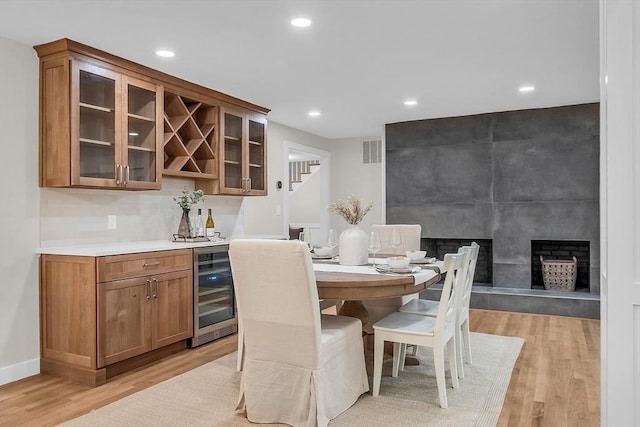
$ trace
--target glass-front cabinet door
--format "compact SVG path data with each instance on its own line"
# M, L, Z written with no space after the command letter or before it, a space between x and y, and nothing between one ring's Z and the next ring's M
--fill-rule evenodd
M161 90L157 85L135 79L110 70L79 61L74 61L72 78L78 83L72 85L71 139L77 143L71 145L71 184L82 186L147 189L160 189L161 166L158 161L159 143L160 139L158 125L161 121L161 107L158 103L158 94Z
M252 195L266 195L266 117L263 115L255 114L247 116L248 130L248 153L247 174L248 179L245 185L245 194Z
M138 188L159 188L159 178L162 165L158 160L159 144L161 140L158 130L158 124L162 123L157 99L163 99L156 85L141 81L128 77L123 77L124 103L127 107L126 114L126 126L123 137L123 166L122 177L124 186Z
M221 142L220 171L220 192L223 194L235 194L242 195L244 192L245 177L243 167L245 155L244 134L245 121L242 113L224 108L222 110L221 133Z
M103 186L111 187L116 186L117 165L121 163L120 152L118 144L120 133L119 107L121 96L121 76L111 71L80 62L75 62L74 74L78 79L78 84L71 86L78 91L72 91L72 115L77 114L77 120L71 120L71 126L72 138L78 141L77 145L73 145L71 150L72 180L72 185ZM73 97L79 101L73 103ZM77 132L75 138L73 132ZM77 123L77 127L72 124Z

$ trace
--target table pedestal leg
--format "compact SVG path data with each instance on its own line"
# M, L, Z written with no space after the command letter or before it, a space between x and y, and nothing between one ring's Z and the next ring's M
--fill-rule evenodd
M368 312L366 308L361 301L357 300L352 301L346 300L338 312L339 315L353 317L361 320L363 327L367 322L369 317Z

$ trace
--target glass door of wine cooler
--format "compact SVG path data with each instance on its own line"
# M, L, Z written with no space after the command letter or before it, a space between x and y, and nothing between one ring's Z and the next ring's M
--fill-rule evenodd
M228 245L210 247L194 249L194 337L192 341L192 346L196 346L236 332L237 328L236 311L232 276L228 254Z

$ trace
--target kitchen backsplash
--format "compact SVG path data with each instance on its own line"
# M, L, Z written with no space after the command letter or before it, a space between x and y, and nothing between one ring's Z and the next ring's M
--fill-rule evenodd
M173 196L179 196L184 188L193 189L192 181L171 178L163 178L162 190L156 191L129 191L73 188L40 188L41 247L55 247L118 242L169 239L177 230L182 211L173 200ZM242 197L226 196L205 196L204 202L195 206L195 210L202 208L206 220L206 208L212 208L216 226L215 230L228 237L234 234L244 234L243 219ZM108 215L116 216L116 229L108 229Z

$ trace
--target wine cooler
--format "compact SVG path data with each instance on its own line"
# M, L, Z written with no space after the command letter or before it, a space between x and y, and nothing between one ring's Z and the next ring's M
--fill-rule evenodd
M232 276L228 254L229 245L220 245L193 249L194 257L194 334L189 346L194 347L237 332L237 319Z

